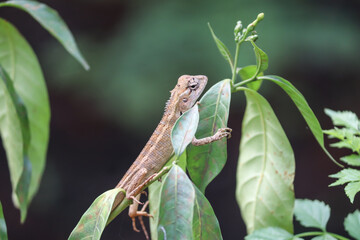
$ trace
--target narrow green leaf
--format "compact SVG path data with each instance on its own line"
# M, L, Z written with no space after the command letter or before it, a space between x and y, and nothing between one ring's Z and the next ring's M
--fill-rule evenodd
M73 36L68 28L66 24L56 11L45 4L36 1L20 0L13 0L0 3L0 7L13 7L21 9L29 14L35 19L61 43L64 47L75 59L81 63L86 70L88 70L89 66L88 64L81 54L78 48Z
M296 218L301 224L302 225L306 227L311 227L318 228L324 231L326 231L326 225L329 219L330 215L330 207L323 202L316 200L300 199L296 199L295 204L294 213Z
M334 111L330 109L325 108L325 112L332 120L334 125L339 126L343 126L354 130L359 131L359 120L355 113L348 111Z
M219 223L212 208L210 204L206 198L198 188L194 184L195 194L195 199L193 225L193 240L206 240L210 239L215 240L222 239L221 231L220 228Z
M267 54L263 51L256 45L254 41L250 41L254 48L255 56L256 56L257 68L253 78L257 77L259 73L261 73L265 71L268 67L268 58Z
M27 214L28 202L28 197L30 184L31 180L32 166L30 160L25 154L24 159L24 163L22 172L20 176L19 181L16 187L15 191L16 195L18 198L20 206L21 218L21 223L24 223L26 219Z
M95 240L100 239L102 233L105 227L113 205L116 196L121 190L120 188L116 188L107 191L99 196L95 200L85 213L83 215L77 225L69 236L68 240L73 240L86 239Z
M354 154L346 156L345 156L341 158L340 159L344 162L351 166L356 166L356 167L360 166L360 155Z
M28 196L27 205L30 203L39 186L45 163L45 157L47 149L49 133L49 126L50 112L46 86L43 77L41 69L35 54L27 42L16 29L11 24L0 18L0 64L8 74L13 83L14 89L25 105L28 117L30 133L23 136L21 132L22 126L26 123L25 108L19 108L18 114L23 117L18 118L16 109L9 99L10 97L5 90L6 86L0 87L0 109L8 109L0 112L0 124L1 134L8 162L14 196L16 196L16 191L25 190L27 182L31 172L31 179ZM15 205L19 207L19 198L13 198ZM26 139L31 137L27 152ZM30 163L25 162L28 156ZM22 210L22 220L25 217ZM5 84L1 80L0 84ZM21 185L18 181L22 181ZM27 167L24 170L23 166Z
M209 22L208 25L213 38L221 54L229 64L231 68L232 70L233 68L233 66L232 57L228 49L224 43L216 36Z
M158 235L159 239L170 239L174 240L181 239L192 239L193 212L194 206L195 192L191 182L184 171L176 165L172 167L165 180L161 192L161 196L158 229Z
M172 130L171 135L171 139L174 150L175 156L179 156L185 151L186 147L190 144L194 137L199 121L199 112L197 104L195 104L195 105L181 116L180 117L176 122Z
M245 237L245 240L291 240L295 239L293 235L287 231L281 228L277 227L270 227L266 228L262 228L255 231L249 235ZM298 239L300 238L295 238Z
M311 239L312 240L335 240L338 238L335 238L328 234L324 233L323 235L317 236Z
M360 190L360 182L358 181L356 182L351 182L346 185L344 190L345 190L346 195L347 195L350 200L351 203L355 202L354 201L355 196Z
M293 179L294 181L295 162L294 155L290 144L280 124L268 102L257 92L244 87L247 102L242 129L242 136L240 146L240 153L237 171L237 178L236 195L237 201L241 209L242 216L246 224L248 234L252 233L254 230L267 227L279 227L284 229L289 232L293 232L292 218L294 202Z
M221 140L213 142L213 143L200 146L189 145L187 152L187 169L192 180L197 187L204 193L207 186L220 172L223 168L227 159L227 151L226 147L227 141L225 138ZM211 136L215 134L219 128L223 128L227 126L231 94L230 80L226 79L217 83L208 90L201 99L199 104L200 118L199 124L197 129L196 136L198 139Z
M5 219L3 212L3 210L1 202L0 203L0 239L2 240L6 240L8 239L7 234L7 229Z
M251 65L241 68L238 69L238 73L240 77L242 80L243 81L251 79L255 79L256 76L263 76L263 74L262 72L257 74L257 68L259 68L255 65ZM262 81L263 80L255 80L245 85L251 89L256 91L261 87Z
M345 218L344 223L345 230L349 233L349 235L357 240L360 240L360 211L358 210L356 210L356 211L350 214Z
M288 81L281 77L272 75L272 76L268 75L266 76L258 77L259 79L272 81L281 87L289 96L295 104L298 109L307 123L311 131L318 142L324 151L333 162L339 166L344 167L334 159L326 149L324 143L324 138L321 126L315 115L309 106L303 95Z
M20 125L20 129L17 129L21 132L22 142L22 148L23 160L23 164L22 169L17 169L21 172L19 180L15 188L15 192L17 197L20 208L21 214L21 220L22 224L25 221L27 213L29 187L31 179L31 163L28 157L28 149L30 142L30 135L29 122L27 113L26 108L23 101L16 92L14 87L13 82L0 64L0 78L3 82L5 87L4 90L7 92L3 95L9 97L5 99L9 102L7 103L8 109L13 108L15 109L17 119ZM11 110L4 113L10 115L12 115ZM0 125L0 131L5 131ZM15 127L19 126L16 124L12 126ZM12 118L12 116L8 116L6 117ZM9 122L10 125L14 123Z

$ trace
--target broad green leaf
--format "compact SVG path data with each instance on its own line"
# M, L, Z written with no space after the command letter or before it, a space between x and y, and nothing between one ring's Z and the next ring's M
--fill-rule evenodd
M321 126L315 115L309 106L303 95L288 81L281 77L272 75L268 75L266 76L258 77L259 79L272 81L281 87L289 96L295 104L305 120L314 136L322 148L323 150L334 163L342 167L344 167L334 159L326 149L324 143L324 138Z
M151 239L157 239L157 228L159 212L160 196L161 192L161 188L164 182L165 181L156 181L150 185L148 189L149 193L149 209L150 214L154 217L150 218L149 217L150 224ZM185 172L186 170L186 150L179 158L177 162L177 165L183 169ZM176 160L176 156L174 155L167 163L165 166L170 166ZM161 179L166 179L167 174L161 177L163 178Z
M171 135L171 139L174 150L175 156L179 156L184 152L186 148L191 142L192 141L196 131L199 121L199 114L198 105L196 104L192 108L185 112L176 122L172 130Z
M102 233L105 227L113 205L116 195L122 190L119 188L114 188L116 189L109 190L97 197L93 203L83 215L78 223L70 235L68 240L73 240L86 239L95 240L100 239Z
M269 227L267 228L263 228L256 230L252 233L249 235L245 237L245 240L289 240L295 240L295 239L299 240L301 238L295 238L292 234L285 230L281 228L277 227Z
M247 227L248 234L252 233L254 230L267 227L279 227L284 229L289 232L293 232L292 218L293 213L294 199L293 183L295 170L295 164L294 155L290 144L283 130L270 105L261 95L254 91L244 87L247 103L245 113L242 125L242 136L240 146L240 153L237 171L237 180L236 195L237 201L241 209L241 213Z
M255 55L256 57L257 67L256 71L254 75L254 79L260 73L264 72L268 67L268 59L267 54L260 49L255 43L254 41L250 41L254 48Z
M191 182L184 171L176 165L172 167L165 180L161 192L161 196L158 227L158 239L170 239L175 240L180 239L192 239L193 211L194 206L195 192Z
M325 233L325 234L318 236L315 237L310 240L335 240L338 238L335 238L330 235Z
M360 240L360 211L358 210L356 210L356 211L350 214L345 218L344 223L345 230L349 233L349 235L357 240Z
M232 70L233 68L233 66L232 57L228 49L224 43L216 36L210 24L208 22L208 26L212 35L213 38L221 54L229 64L231 68Z
M194 240L206 240L211 239L213 240L222 239L221 231L220 228L219 223L212 208L210 204L206 198L198 188L193 184L195 191L195 199L193 225L193 232Z
M31 163L28 157L28 150L30 142L30 135L29 122L27 113L26 108L23 101L18 94L17 94L13 85L13 82L0 64L0 78L3 82L4 88L4 99L6 102L7 109L10 110L4 113L7 114L6 118L10 119L16 117L16 121L12 122L8 122L8 124L0 124L0 132L7 131L7 129L3 129L9 127L9 124L16 128L18 126L17 122L20 125L18 131L22 132L21 133L22 143L22 152L23 164L22 169L19 169L21 172L19 180L15 189L15 193L20 207L21 215L21 222L25 221L27 213L29 187L31 179ZM9 109L15 109L16 116L12 115L14 111Z
M326 108L324 111L332 120L334 125L339 126L343 126L354 130L359 131L359 120L355 113L348 111L335 111Z
M7 234L7 229L5 219L3 212L2 205L0 201L0 239L2 240L6 240L8 239Z
M360 190L360 182L358 181L356 182L351 182L346 185L344 190L345 190L346 195L347 195L350 200L351 203L353 203L355 196Z
M0 19L0 64L8 74L13 83L15 91L23 101L27 111L31 137L28 152L28 158L31 162L25 164L30 171L30 163L32 168L27 205L30 203L39 186L44 168L49 134L49 128L50 112L47 91L41 69L35 54L27 42L11 24L4 20ZM8 95L4 92L5 86L0 88L0 109L5 110L0 112L0 126L2 139L7 156L14 196L14 204L19 207L19 199L15 196L15 192L21 188L25 188L25 184L17 188L20 179L25 179L29 176L27 172L23 174L24 157L23 140L21 132L21 124L18 119L14 107L10 105Z
M227 159L227 152L226 145L227 141L224 137L224 139L208 144L200 146L189 145L187 152L187 168L191 178L195 185L204 193L207 186L220 172L223 168ZM196 135L198 139L211 136L215 134L219 128L223 128L227 126L231 94L230 80L228 79L219 82L210 88L201 99L199 105L200 119Z
M344 162L351 166L360 166L360 155L354 154L346 156L345 156L341 158L340 159Z
M296 218L301 224L302 225L306 227L311 227L318 228L324 231L326 230L326 225L329 219L330 215L330 207L322 202L317 200L300 199L296 199L295 204L294 213Z
M240 77L242 80L243 81L251 79L255 79L256 76L263 76L263 74L262 72L257 74L257 66L255 65L251 65L241 68L238 69L238 73ZM247 86L248 87L256 91L261 87L262 81L263 80L255 80L253 81L248 83Z
M81 54L77 46L73 36L68 28L66 24L56 11L45 4L36 1L20 0L13 0L0 3L0 7L13 7L18 8L28 13L56 38L73 57L82 64L85 69L88 70L89 66L88 64Z

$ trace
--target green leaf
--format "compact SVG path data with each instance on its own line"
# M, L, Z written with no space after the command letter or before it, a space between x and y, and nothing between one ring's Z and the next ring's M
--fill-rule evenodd
M334 178L338 178L338 180L328 186L339 186L337 185L347 184L345 187L345 192L346 194L349 198L352 204L353 203L355 195L360 191L360 171L355 169L347 168L349 169L344 169L335 174L330 175L329 177Z
M238 68L238 73L240 77L242 80L243 81L251 79L255 79L256 76L263 76L263 74L262 72L257 74L257 66L255 65L250 65L242 68ZM255 80L245 85L251 89L256 91L261 87L262 81L263 80Z
M195 202L194 209L193 228L193 232L194 240L206 240L211 239L213 240L222 239L221 231L220 228L219 223L212 208L210 204L206 198L198 188L194 184L195 192Z
M5 219L3 212L3 210L1 202L0 203L0 239L2 240L6 240L8 239L7 234L7 229Z
M237 178L236 197L241 210L242 215L247 227L248 234L252 233L254 230L270 226L282 228L289 232L293 232L292 217L293 213L294 199L293 182L294 178L295 164L294 155L290 144L280 124L268 102L258 93L250 89L244 88L246 96L247 102L242 128L242 136L240 146L240 153L237 171Z
M159 239L171 239L175 240L180 239L192 239L193 212L195 195L194 189L190 180L182 169L175 164L171 169L164 181L164 184L161 191L161 196L158 229L158 235Z
M347 168L349 169L344 169L335 174L329 175L329 177L334 178L338 178L338 180L330 185L328 186L335 186L344 184L349 182L360 181L360 171L355 169Z
M21 127L23 118L18 119L14 105L11 104L10 97L5 90L5 86L0 87L0 109L8 109L0 112L0 124L1 134L8 161L13 191L14 194L21 189L26 189L26 180L29 176L30 164L32 169L27 204L28 206L31 201L39 186L44 168L49 134L49 126L50 112L47 91L42 72L35 54L27 42L11 24L0 18L0 64L9 75L9 77L13 82L14 89L18 95L23 101L27 111L31 137L27 155L31 163L26 163L26 147L24 150L24 140L21 131ZM13 199L16 206L19 206L19 199L15 196ZM19 185L19 181L25 181L24 184ZM22 212L22 220L25 216L23 210ZM5 84L1 80L0 84ZM20 114L24 116L24 112Z
M345 230L349 233L349 235L357 240L360 240L360 211L358 210L356 210L356 211L350 214L345 218L344 223Z
M7 101L6 105L9 110L5 113L9 119L16 117L16 123L8 122L8 124L0 125L0 131L5 132L8 130L4 128L10 125L15 128L18 126L17 123L20 125L18 130L21 132L22 144L22 152L23 164L22 169L17 169L21 172L19 180L15 188L16 197L17 197L20 208L21 214L21 220L22 224L25 221L27 213L29 187L31 179L31 163L28 157L28 150L30 142L30 135L29 122L27 113L26 108L23 101L16 92L14 87L13 82L0 64L0 78L3 82L5 87L4 90L4 100ZM15 109L16 116L12 115L13 111L9 109Z
M195 185L204 193L207 186L220 172L223 168L227 159L227 152L226 145L227 141L224 137L224 139L208 144L200 146L189 145L187 152L187 168L190 176ZM200 119L196 135L198 139L211 136L215 134L219 128L223 128L227 126L231 94L230 80L228 79L219 82L210 88L201 99L199 105Z
M331 144L330 145L330 146L340 148L346 148L350 149L354 152L360 153L360 137L356 136L354 130L348 129L349 128L344 128L340 129L335 127L334 129L326 130L322 131L330 137L328 138L336 138L340 140L341 141Z
M311 239L314 240L335 240L338 238L335 238L330 235L325 233L325 234L318 236L317 236Z
M268 67L268 58L267 54L260 49L255 43L254 41L250 41L254 48L255 56L256 56L257 68L256 72L254 75L254 79L260 73L264 72Z
M77 46L73 36L68 28L66 24L56 11L45 4L36 1L20 0L15 0L13 1L8 1L0 3L0 7L13 7L21 9L29 14L57 39L72 56L83 65L86 70L90 69L88 64L81 54Z
M287 240L300 239L298 238L294 238L293 234L292 234L285 230L281 228L277 227L270 227L266 228L262 228L255 231L249 235L245 237L245 240L275 240L273 239L280 240Z
M107 191L99 196L95 200L85 213L83 215L77 225L69 236L68 240L88 239L95 240L100 239L102 233L105 227L113 205L116 195L123 189L117 188Z
M301 224L302 225L306 227L311 227L318 228L324 231L326 231L326 225L329 219L330 215L330 207L324 203L320 201L316 200L300 199L296 199L295 204L294 213L296 218Z
M213 38L221 54L228 62L232 70L234 68L232 60L232 57L228 49L224 43L216 36L210 24L211 23L207 23Z
M196 130L199 122L199 112L197 104L195 104L192 108L187 111L182 115L180 117L176 122L172 130L171 135L171 139L174 150L174 152L176 156L180 156L185 150L187 146L191 143L195 135Z
M159 213L159 208L161 193L161 189L163 185L164 181L160 182L161 181L156 181L151 184L148 189L149 193L149 209L150 214L154 217L150 218L149 217L150 222L150 226L151 238L154 239L158 239L157 234L157 228ZM173 162L177 160L177 165L183 169L185 172L186 170L186 151L178 158L180 159L176 159L176 156L174 156L169 160L165 166L169 166L173 164ZM161 177L163 178L161 179L166 179L167 174Z
M355 196L360 190L360 183L358 180L357 182L353 182L349 183L345 186L345 190L344 188L346 194L350 200L351 203L353 203Z
M346 156L345 156L341 158L340 159L344 162L351 166L360 166L360 155L354 154Z
M303 95L288 81L278 76L270 75L259 77L259 79L272 81L281 87L289 96L295 104L298 109L304 118L314 136L322 148L323 150L334 163L341 167L344 167L334 159L326 149L324 143L324 138L321 126L315 115L309 106Z
M355 113L348 111L334 111L330 109L325 108L325 112L332 120L334 125L338 126L342 126L358 131L359 129L359 120Z
M159 208L161 196L161 189L163 185L163 182L156 181L150 185L148 189L149 193L149 212L153 217L149 219L150 223L150 227L151 239L158 239L157 233L157 229L159 216ZM165 179L167 175L164 175Z

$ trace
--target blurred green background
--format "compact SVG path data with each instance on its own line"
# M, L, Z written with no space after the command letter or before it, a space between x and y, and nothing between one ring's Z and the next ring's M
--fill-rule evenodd
M167 99L179 76L185 74L203 74L209 77L208 87L220 80L231 77L229 67L220 55L213 41L207 26L210 21L216 34L234 53L233 29L237 20L242 20L245 26L254 20L259 12L265 12L265 18L256 29L259 35L257 43L269 56L269 68L266 73L279 75L291 81L304 95L325 129L332 127L330 121L323 112L324 107L339 110L350 110L360 114L358 100L360 85L358 71L360 64L360 28L360 2L355 0L339 1L282 0L168 1L62 0L42 1L56 9L67 23L77 39L79 46L91 66L91 70L87 73L65 51L59 44L28 15L16 9L0 8L0 16L12 22L31 44L38 55L48 85L52 115L48 161L41 187L31 206L27 221L22 227L19 223L19 212L12 207L10 183L5 155L1 150L0 173L0 198L3 203L10 239L66 239L82 214L99 194L115 186L142 148L160 119ZM342 187L328 189L331 180L326 176L338 170L322 151L306 126L305 122L285 93L275 85L266 82L260 91L272 105L286 132L294 149L297 167L295 183L295 191L298 198L320 199L332 206L332 217L329 224L329 230L343 234L343 218L359 204L358 198L352 206L344 193ZM229 159L223 171L210 185L206 193L220 222L224 239L242 239L246 233L235 198L235 174L245 101L241 93L233 96L228 127L233 128L233 136L229 141L228 151ZM130 220L125 212L106 229L102 239L144 239L143 235L132 231ZM256 62L250 44L244 44L240 51L240 65L244 66ZM331 148L331 153L338 158L346 153ZM297 226L296 231L304 230Z

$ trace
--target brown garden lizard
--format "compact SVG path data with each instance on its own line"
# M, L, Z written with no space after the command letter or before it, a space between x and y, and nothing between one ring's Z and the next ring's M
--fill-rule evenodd
M118 194L114 202L112 211L122 202L125 197L133 200L133 204L129 209L129 215L133 222L133 227L135 231L140 231L136 228L135 221L136 217L139 217L140 223L148 240L148 235L142 221L143 216L152 217L145 210L147 202L140 211L137 210L138 204L143 204L139 200L143 187L160 173L159 172L171 157L173 154L173 148L171 140L171 132L176 121L182 114L193 106L203 91L207 83L207 77L202 75L192 76L188 75L184 75L179 78L176 87L171 91L171 96L166 105L164 114L160 122L145 146L135 161L130 167L116 187L125 190L126 196L123 191ZM197 146L210 143L221 139L225 137L229 138L231 135L231 128L221 128L212 136L201 139L193 139L192 144Z

